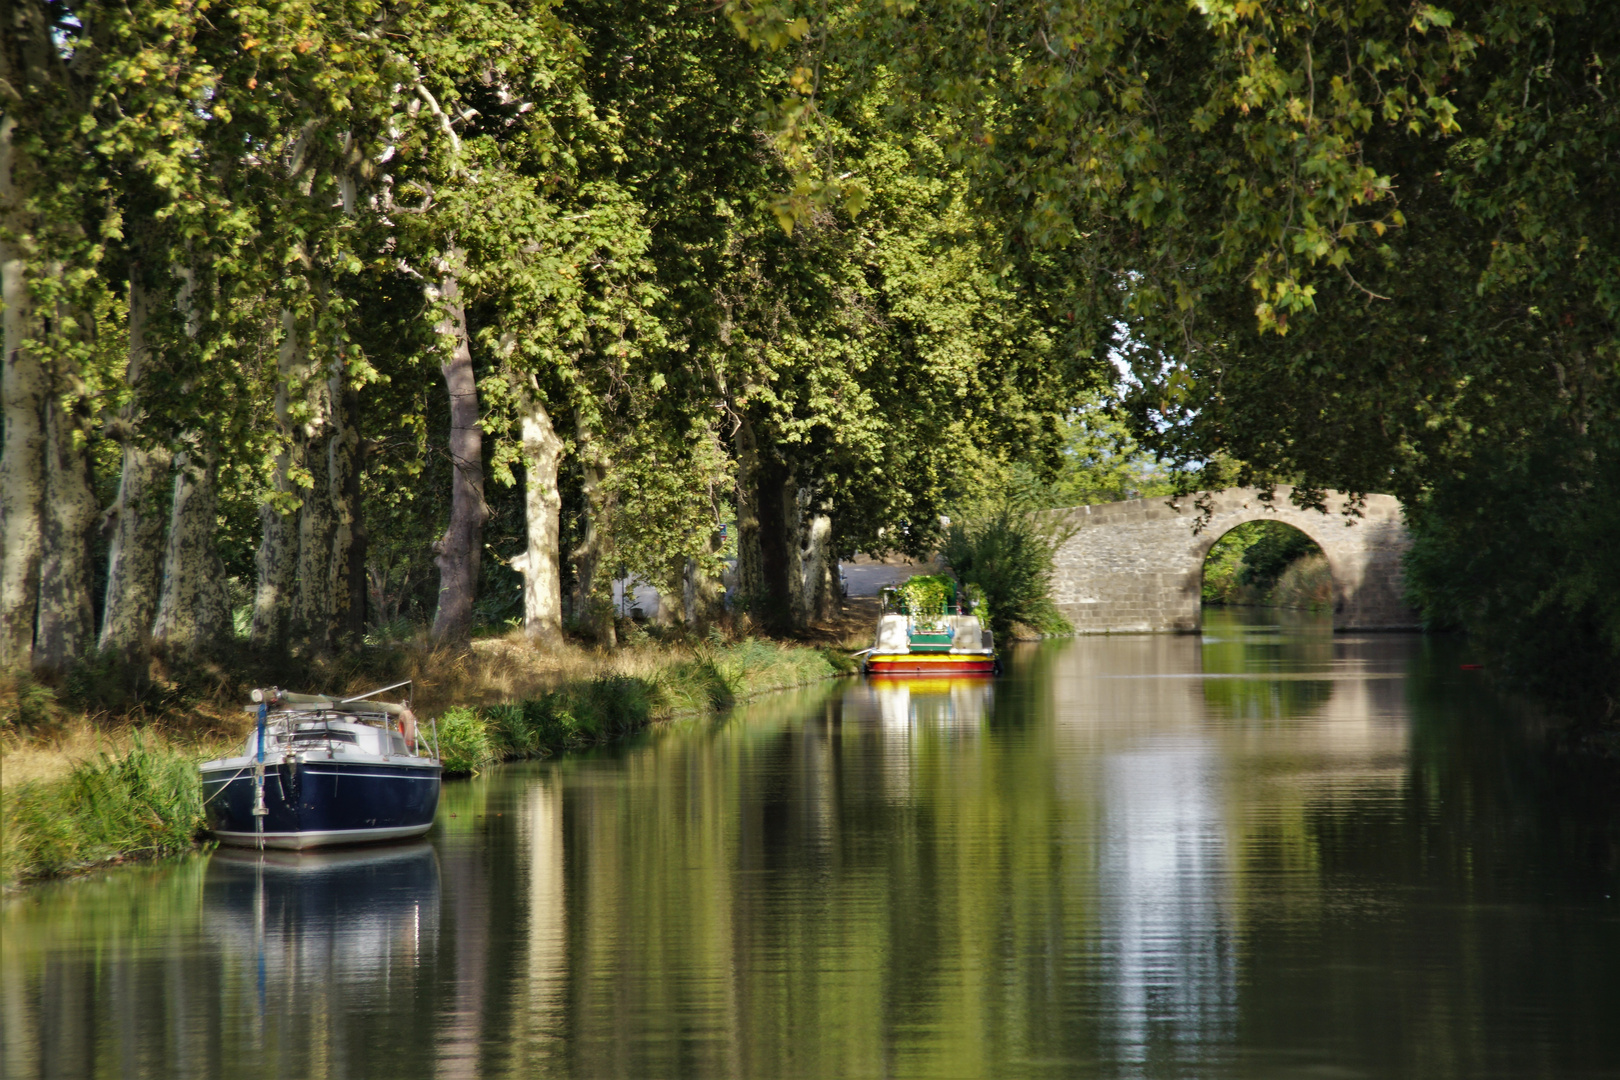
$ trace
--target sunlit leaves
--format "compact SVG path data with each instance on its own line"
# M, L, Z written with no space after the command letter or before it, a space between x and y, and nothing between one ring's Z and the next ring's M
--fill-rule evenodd
M1313 274L1344 268L1361 258L1362 237L1395 228L1393 177L1365 161L1363 139L1378 118L1416 133L1456 131L1455 109L1441 84L1472 52L1473 38L1451 31L1451 14L1438 8L1346 3L1300 6L1248 0L1200 0L1191 6L1118 2L1005 11L964 0L934 6L926 17L890 4L842 4L807 36L824 35L821 55L849 65L882 64L901 73L918 102L956 111L975 136L960 145L986 171L989 184L1023 201L1025 234L1040 245L1065 245L1095 217L1119 217L1192 254L1201 233L1220 237L1211 271L1254 275L1262 298L1254 309L1260 327L1284 331L1278 312L1311 310ZM812 152L800 151L793 165L802 178L778 203L785 227L827 198L815 178ZM785 17L778 9L738 3L729 8L740 31L758 46L780 47L773 30ZM797 145L815 139L810 103L772 116L778 137ZM1378 230L1348 227L1358 210L1373 206ZM1189 141L1189 134L1226 142L1221 154ZM1230 195L1212 204L1210 182Z

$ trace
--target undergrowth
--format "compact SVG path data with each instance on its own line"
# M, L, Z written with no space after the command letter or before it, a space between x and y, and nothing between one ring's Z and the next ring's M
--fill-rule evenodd
M855 662L841 652L784 646L757 638L728 645L702 644L689 659L677 660L642 676L612 674L570 683L515 703L453 707L439 717L436 730L446 775L470 774L494 763L585 747L632 734L659 719L721 711L742 700L856 671Z
M1205 603L1228 605L1258 605L1326 611L1332 604L1332 578L1325 558L1315 543L1294 527L1278 521L1243 522L1219 538L1207 554L1203 570L1202 599Z
M981 612L988 610L988 624L999 640L1008 640L1019 623L1045 636L1073 633L1073 627L1050 599L1055 553L1073 531L1057 516L1032 514L1020 505L1008 502L951 523L941 549L941 558L963 585L977 588Z
M7 881L58 874L117 859L177 853L192 847L203 825L202 788L194 758L172 750L151 748L139 737L132 748L120 758L105 753L76 767L66 778L52 781L34 781L0 791L0 877Z
M715 712L752 697L856 671L855 661L838 651L747 639L739 642L706 641L685 652L616 659L639 673L612 671L571 678L505 702L457 705L438 712L436 729L446 776L468 775L499 761L546 755L630 735L661 719ZM204 822L198 760L226 750L225 740L240 737L222 730L211 740L176 748L136 733L122 756L102 751L64 775L0 788L0 885L47 877L127 858L156 856L189 850L200 837ZM23 678L0 687L0 703L6 706L0 738L16 739L22 729L49 727L60 710L55 693ZM437 685L471 685L473 674L440 672Z

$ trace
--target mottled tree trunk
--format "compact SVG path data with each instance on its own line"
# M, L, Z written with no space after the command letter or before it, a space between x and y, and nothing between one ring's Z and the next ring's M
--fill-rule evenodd
M218 449L204 432L194 430L183 433L180 440L185 449L175 455L173 484L158 610L152 629L152 640L175 651L199 651L231 635L232 621L223 565L217 554L215 540L218 529L217 500ZM194 344L202 329L195 268L189 265L178 268L176 305L184 320L185 341Z
M128 653L141 647L150 634L157 613L162 575L163 543L172 455L167 446L147 446L139 436L144 417L143 386L151 360L146 338L149 297L135 267L130 274L128 328L128 362L125 376L132 396L119 421L123 444L120 486L108 522L110 533L108 576L99 647Z
M684 620L688 628L697 632L704 632L719 619L724 607L724 588L720 581L704 571L698 559L687 559L685 565L683 596ZM709 535L708 550L710 554L716 554L722 549L719 534L717 530Z
M671 556L667 565L665 581L658 586L658 606L654 621L659 625L672 627L684 622L684 588L687 560L684 555ZM678 587L682 589L681 598L678 602L674 590Z
M222 564L214 547L217 528L217 451L203 446L201 437L190 432L185 438L188 448L175 456L175 473L159 607L152 631L154 641L175 650L192 651L202 649L229 636L231 617Z
M576 408L575 413L577 447L582 466L585 509L582 542L574 553L576 600L575 609L581 629L600 644L610 648L616 646L616 630L611 593L611 580L604 572L603 561L608 553L609 517L611 507L603 483L610 465L582 410Z
M751 420L744 414L737 428L735 439L737 464L737 562L735 580L735 596L746 610L754 610L766 593L760 530L760 458L757 441Z
M303 492L297 523L298 551L295 592L292 608L293 637L302 645L318 654L329 649L332 626L332 575L333 543L336 525L329 489L329 442L334 433L330 384L314 374L304 383L310 415L303 431L312 486Z
M833 547L833 520L826 512L818 512L810 517L805 532L805 562L810 604L810 617L812 621L824 621L834 618L843 604L839 586L837 557Z
M90 549L90 540L99 509L90 481L89 464L84 444L75 437L82 431L74 416L60 408L62 394L53 393L47 404L46 486L44 546L40 572L40 592L33 661L35 666L62 671L93 648L95 636Z
M807 628L812 620L812 594L807 556L808 524L806 513L809 491L798 485L791 473L780 492L786 567L787 605L791 626L800 630Z
M303 371L305 346L295 313L284 309L281 315L283 337L278 353L278 380L274 403L274 414L281 446L273 462L270 497L260 507L261 541L256 556L256 588L250 641L258 648L280 649L287 647L298 566L298 511L291 508L300 495L293 482L294 469L301 469L305 458L303 430L290 422L290 385Z
M359 642L366 632L368 611L367 560L368 535L364 525L362 501L362 482L366 456L366 444L360 437L360 406L358 392L350 388L345 395L345 411L348 417L346 426L355 436L353 465L346 477L348 487L347 500L351 522L347 564L345 571L347 579L347 611L342 613L347 638L352 642Z
M352 605L352 560L356 537L356 518L359 505L357 480L359 463L358 394L346 386L340 360L334 360L333 373L328 381L333 407L333 429L328 443L326 496L330 504L333 524L327 589L329 601L326 623L328 641L335 641L349 632Z
M28 668L32 663L44 526L45 465L45 432L43 419L45 376L37 358L12 340L12 297L22 290L12 288L12 266L0 267L6 277L7 343L3 377L5 432L0 461L0 574L0 668ZM20 266L14 276L21 279Z
M95 635L90 542L99 507L91 484L87 431L79 410L86 399L80 375L60 353L47 373L48 385L45 403L45 492L39 592L33 651L33 666L61 672L93 648ZM60 301L50 317L40 319L40 330L64 345L87 344L95 321L80 312L63 310ZM44 269L54 279L61 280L63 267L53 263Z
M832 521L821 506L812 512L809 490L801 488L783 494L784 516L788 521L786 532L790 541L789 589L794 626L803 630L816 621L831 618L837 611L836 563L831 551Z
M564 445L537 393L532 392L522 418L522 436L525 458L527 545L521 568L524 578L524 630L531 640L551 647L561 642L562 626L560 530L561 499L558 487L558 470Z
M433 546L440 575L439 597L432 633L435 640L456 641L470 638L481 556L483 526L488 514L483 495L482 446L476 385L465 316L455 275L445 275L438 295L445 314L437 329L447 353L442 369L448 391L451 420L449 448L452 465L452 498L450 522L444 535Z
M32 664L44 526L45 470L45 401L48 390L47 375L38 357L23 345L32 334L33 307L28 289L25 250L16 236L27 234L26 222L21 221L21 153L13 146L14 117L0 117L0 216L0 327L3 331L4 364L0 366L0 396L3 400L4 435L0 453L0 668L27 668Z

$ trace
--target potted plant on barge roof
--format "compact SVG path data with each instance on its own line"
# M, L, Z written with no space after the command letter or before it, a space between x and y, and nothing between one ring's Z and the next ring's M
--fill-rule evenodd
M891 675L992 674L996 668L992 637L984 632L972 591L959 585L950 575L919 575L901 585L883 590L883 605L874 645L868 650L867 671L872 674Z

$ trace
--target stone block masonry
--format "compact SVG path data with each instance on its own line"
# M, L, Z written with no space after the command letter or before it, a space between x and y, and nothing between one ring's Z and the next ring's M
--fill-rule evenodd
M1405 601L1400 558L1410 543L1399 501L1388 495L1369 495L1357 516L1344 515L1345 496L1329 492L1326 512L1299 509L1288 500L1292 490L1280 486L1269 503L1254 488L1230 489L1212 495L1210 517L1199 531L1193 531L1199 513L1192 500L1140 499L1050 512L1073 531L1057 550L1051 596L1058 607L1080 633L1196 632L1201 626L1201 590L1204 559L1215 542L1234 527L1250 521L1277 520L1300 529L1323 550L1333 579L1333 621L1337 630L1393 630L1418 628L1418 619Z

